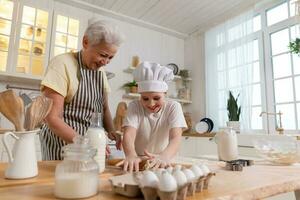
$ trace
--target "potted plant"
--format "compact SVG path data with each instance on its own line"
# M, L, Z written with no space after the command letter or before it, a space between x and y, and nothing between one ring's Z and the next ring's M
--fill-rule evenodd
M239 122L241 111L241 106L238 106L237 102L240 94L235 98L232 93L233 92L229 91L229 97L227 101L228 121L229 120L227 123L227 127L231 127L237 132L241 131L240 130L240 122Z
M300 55L300 38L296 38L295 41L289 43L288 47L291 53L294 53Z
M128 88L129 88L129 92L132 93L137 93L137 88L138 86L135 80L133 80L133 81L125 83L123 86L123 87Z

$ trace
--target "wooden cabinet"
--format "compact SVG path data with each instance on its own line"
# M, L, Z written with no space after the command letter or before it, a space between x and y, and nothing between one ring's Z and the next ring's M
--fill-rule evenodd
M17 16L16 31L16 35L14 48L11 52L13 53L12 57L14 57L12 64L12 73L16 73L21 75L25 75L29 77L41 78L45 70L48 63L49 48L50 44L51 22L52 17L53 3L50 1L43 0L39 1L27 0L21 0L18 5L19 8Z
M18 79L34 80L38 82L42 79L49 61L53 56L70 51L76 51L81 48L81 40L88 23L88 20L92 14L90 12L51 0L2 0L0 3L0 79L5 80L15 80L7 77L13 77Z

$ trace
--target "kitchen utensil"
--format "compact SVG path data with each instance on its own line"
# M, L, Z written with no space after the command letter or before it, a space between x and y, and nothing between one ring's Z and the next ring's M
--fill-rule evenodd
M36 128L48 114L50 112L52 105L52 100L44 96L40 96L36 97L27 109L26 111L25 118L24 128L27 130L32 130Z
M0 112L10 121L14 124L16 132L17 131L24 131L23 125L24 119L24 105L23 100L19 97L11 90L7 90L5 91L0 93Z
M11 179L21 179L33 177L37 175L38 173L36 153L35 146L35 136L39 130L35 130L33 131L8 132L6 132L3 136L2 140L5 148L8 154L9 162L8 166L5 171L5 177ZM11 137L16 140L12 149L12 151L9 147L8 137Z
M31 103L32 101L32 99L25 93L23 93L19 95L22 99L24 103L24 105L25 107Z

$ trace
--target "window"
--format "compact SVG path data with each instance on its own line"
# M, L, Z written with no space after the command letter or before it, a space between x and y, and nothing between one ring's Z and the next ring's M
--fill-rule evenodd
M21 73L25 73L35 75L43 75L44 69L44 62L46 58L45 56L46 48L47 31L48 21L48 12L43 10L27 6L23 6L23 11L20 36L17 61L16 72Z
M57 15L55 38L54 56L67 52L74 51L76 51L78 47L79 27L79 21L75 19L60 15Z
M226 106L229 89L236 96L240 93L240 104L242 105L241 124L241 129L262 132L274 131L278 124L278 117L270 116L258 117L262 111L273 112L283 112L282 118L283 128L291 132L300 129L300 57L289 53L288 44L298 36L299 38L300 27L296 25L295 14L295 4L291 1L284 1L280 3L264 9L258 13L250 11L231 20L207 32L205 36L206 46L206 64L207 78L206 82L207 88L207 115L214 119L218 127L225 126L228 120Z
M14 6L12 1L4 0L0 5L0 71L6 71L8 57L9 41L11 33L12 16L13 12L13 6Z

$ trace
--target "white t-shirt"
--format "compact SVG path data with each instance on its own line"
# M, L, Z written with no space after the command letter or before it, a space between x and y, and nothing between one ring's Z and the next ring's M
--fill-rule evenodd
M171 100L167 100L161 110L157 113L151 113L144 108L139 100L135 100L130 103L128 107L127 115L123 124L123 126L128 126L136 128L137 132L135 142L135 148L138 155L144 155L144 150L147 149L151 153L159 154L161 152L166 148L169 142L169 132L171 128L185 128L187 127L181 106L178 102Z

